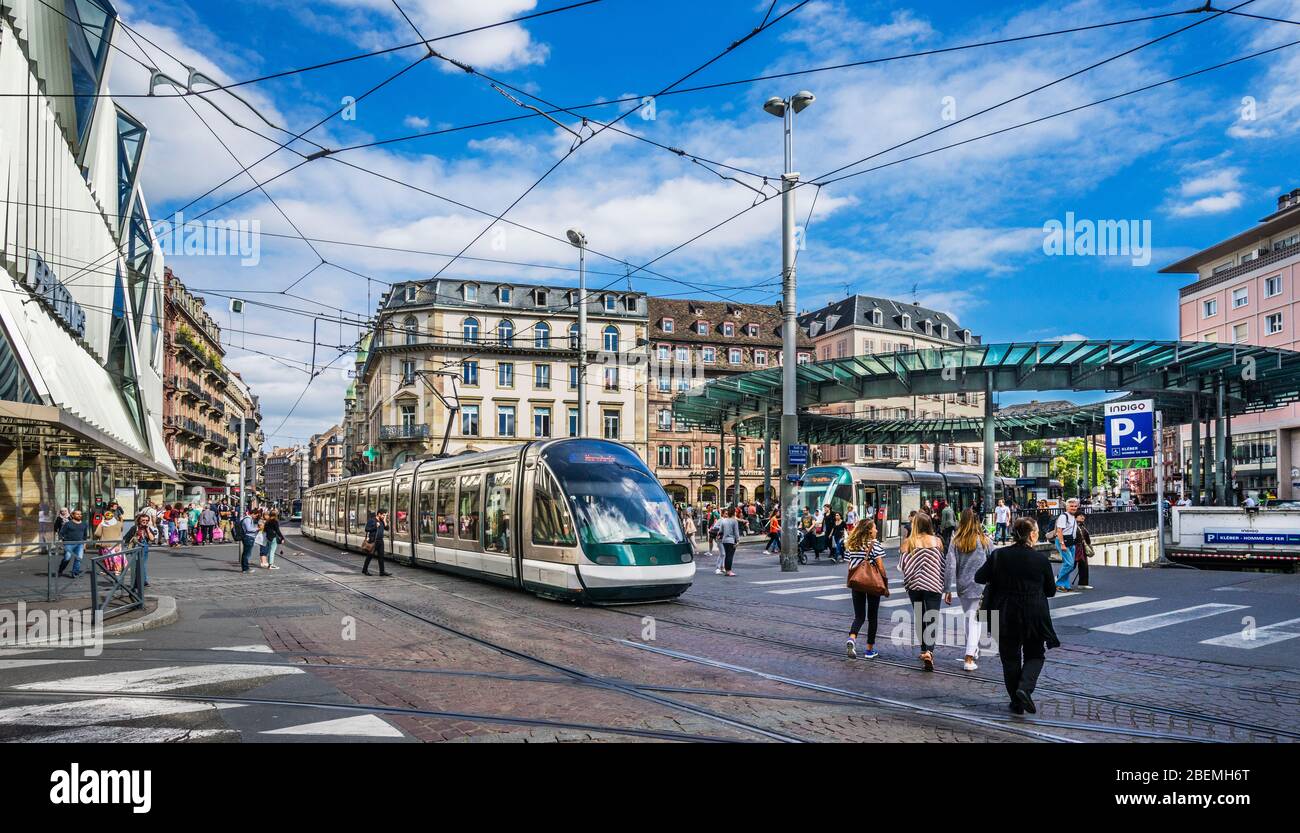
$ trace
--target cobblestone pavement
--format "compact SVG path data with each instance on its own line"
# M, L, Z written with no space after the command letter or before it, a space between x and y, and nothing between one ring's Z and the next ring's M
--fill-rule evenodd
M996 658L982 658L979 674L919 672L907 647L883 646L880 661L850 660L842 655L844 616L805 607L735 598L720 584L699 583L681 602L613 608L577 607L434 571L392 564L393 578L363 577L355 555L291 535L278 570L238 574L230 546L168 553L150 561L155 591L177 597L183 621L86 659L63 652L3 652L0 663L10 663L0 702L0 738L204 741L398 740L476 742L598 742L635 740L1007 742L1153 740L1293 740L1300 690L1291 676L1120 651L1074 648L1053 652L1039 690L1039 715L1020 719L1007 713ZM122 716L77 720L76 699L54 694L59 688L107 697Z

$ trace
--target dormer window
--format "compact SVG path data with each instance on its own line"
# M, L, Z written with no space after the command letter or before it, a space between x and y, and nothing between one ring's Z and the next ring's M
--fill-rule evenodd
M735 333L735 325L731 322L723 322L722 329L724 337L734 337Z
M511 287L505 286L500 286L497 290L497 295L499 303L504 304L510 303L512 295Z
M745 325L744 331L747 336L757 336L759 333L759 328L757 324L752 323Z
M627 312L634 313L637 311L637 297L633 295L629 295L624 298L624 307Z
M709 335L709 322L702 320L696 322L695 327L697 335Z
M613 295L604 295L604 310L607 312L612 313L617 311L617 297Z
M944 324L941 327L941 336L944 340L949 338L949 329L948 325Z
M539 306L545 306L547 302L547 292L543 289L538 289L534 291L535 303Z
M901 327L904 329L910 330L912 325L911 320L911 316L908 314L903 314L901 317Z
M881 326L883 319L883 315L880 309L876 308L869 313L870 323L877 326Z
M961 329L960 334L961 338L964 343L969 344L971 341L971 331L968 329Z
M468 302L478 302L478 286L474 284L465 284L462 288L463 301Z
M933 323L928 319L923 322L924 330L927 335L933 335Z
M674 320L671 318L663 318L661 321L661 329L666 333L674 333Z
M404 299L407 303L416 301L417 285L411 284L404 287Z

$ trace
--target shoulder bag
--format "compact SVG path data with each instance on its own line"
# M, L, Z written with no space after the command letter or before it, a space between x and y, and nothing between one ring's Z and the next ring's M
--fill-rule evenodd
M846 585L851 589L871 596L889 597L888 582L883 560L875 556L867 556L850 569Z

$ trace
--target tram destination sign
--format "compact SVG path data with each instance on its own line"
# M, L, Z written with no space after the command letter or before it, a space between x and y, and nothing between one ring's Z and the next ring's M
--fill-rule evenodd
M1109 403L1105 404L1105 431L1107 446L1106 454L1108 461L1138 459L1155 457L1155 413L1153 400L1135 400Z

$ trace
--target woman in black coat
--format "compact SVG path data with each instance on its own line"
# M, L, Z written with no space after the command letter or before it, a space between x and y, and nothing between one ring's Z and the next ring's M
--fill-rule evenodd
M1053 627L1047 599L1056 593L1055 577L1048 556L1034 548L1039 536L1036 520L1021 517L1013 525L1013 545L994 551L975 575L975 583L986 584L985 607L990 616L997 616L997 633L1006 689L1011 699L1010 708L1016 714L1036 712L1032 694L1045 660L1045 649L1061 647Z
M372 558L378 558L380 576L387 576L384 559L387 527L387 512L381 509L367 525L366 541L373 543L373 549L367 553L363 567L363 574L370 575L369 568Z

